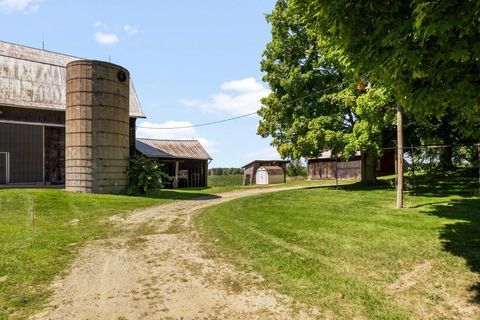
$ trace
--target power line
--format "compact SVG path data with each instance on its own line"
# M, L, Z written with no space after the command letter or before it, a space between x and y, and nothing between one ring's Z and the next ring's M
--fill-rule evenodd
M212 125L221 123L235 120L253 115L257 114L257 112L253 112L234 117L225 119L217 121L191 125L186 126L170 127L162 127L142 126L138 126L135 128L144 129L168 130L185 129L199 127ZM309 97L314 96L339 86L344 85L344 83L339 83L341 84L334 85L304 96L285 102L280 104L289 104Z
M155 127L141 126L137 126L137 128L144 129L152 129L167 130L180 129L184 129L198 127L211 125L220 123L234 120L246 117L257 114L257 112L254 112L246 114L235 117L225 119L217 121L192 125L187 126L169 127Z

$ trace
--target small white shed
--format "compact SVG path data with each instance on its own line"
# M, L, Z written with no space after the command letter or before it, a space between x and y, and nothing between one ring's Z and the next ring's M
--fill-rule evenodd
M282 168L278 166L262 166L257 170L256 177L256 184L263 185L271 184L284 183L285 179L284 172Z

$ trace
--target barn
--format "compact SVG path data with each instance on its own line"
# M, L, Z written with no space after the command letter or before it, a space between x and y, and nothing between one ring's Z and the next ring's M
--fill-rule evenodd
M322 153L320 157L307 160L308 179L312 180L331 179L351 179L353 180L361 178L362 158L359 151L354 157L352 157L347 161L343 161L332 156L330 150ZM393 174L395 169L394 158L394 151L390 150L386 150L381 158L377 159L376 174L379 175L384 175Z
M137 152L149 158L154 159L161 164L162 171L174 179L171 181L165 181L166 187L175 188L192 188L207 187L208 181L208 164L212 159L198 140L166 140L138 138L136 144Z
M285 173L283 169L281 167L277 166L262 166L257 170L256 175L256 184L259 185L263 185L283 183L285 182Z
M282 183L286 181L286 165L291 161L285 160L255 160L243 166L242 168L244 171L243 185L252 185L256 184L256 178L257 172L260 167L279 167L283 172L283 179Z
M135 128L136 118L145 118L128 71L120 66L105 62L89 60L13 44L0 41L0 184L20 185L24 184L35 185L65 184L68 190L101 193L117 193L122 191L128 183L126 172L129 155L135 152Z
M332 156L330 150L322 153L320 157L312 159L307 159L308 180L337 179L360 179L361 175L361 162L360 155L356 155L347 161L336 160L336 158Z

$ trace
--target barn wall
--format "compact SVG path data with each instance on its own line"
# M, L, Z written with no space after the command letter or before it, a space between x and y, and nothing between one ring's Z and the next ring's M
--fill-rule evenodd
M308 160L308 176L310 180L332 179L336 179L336 169L338 166L338 179L359 179L361 175L361 161L359 160L350 161L342 162L335 163L335 161L327 160Z
M24 183L43 182L43 127L41 126L14 124L4 123L0 123L0 152L10 152L10 183ZM0 171L6 172L5 163L2 161L3 166L0 167Z
M275 184L284 183L284 175L270 175L269 174L268 179L269 184Z

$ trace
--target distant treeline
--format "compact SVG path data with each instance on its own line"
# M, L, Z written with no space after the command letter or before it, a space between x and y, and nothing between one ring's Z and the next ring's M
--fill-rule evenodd
M236 175L243 174L243 170L239 168L212 168L208 170L209 175L221 176L224 175Z

